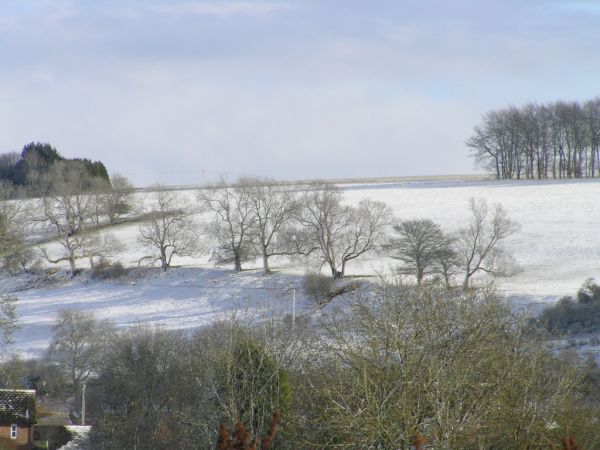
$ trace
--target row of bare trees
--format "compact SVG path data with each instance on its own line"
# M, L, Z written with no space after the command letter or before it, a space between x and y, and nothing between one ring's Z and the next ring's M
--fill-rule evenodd
M518 265L510 253L503 244L504 240L519 230L519 225L509 218L504 208L498 203L491 209L483 199L471 199L469 203L470 219L468 225L455 232L446 232L437 224L429 219L420 219L403 221L393 227L396 234L387 244L391 257L401 261L402 265L398 269L398 273L413 276L418 285L433 278L441 279L447 287L454 285L456 278L460 279L465 288L469 286L474 276L482 272L493 277L511 276L518 271Z
M225 184L199 192L198 197L203 208L213 213L213 218L207 232L219 243L212 254L217 263L233 263L236 270L241 270L243 262L258 257L262 258L264 273L270 273L269 259L274 256L291 256L298 255L314 257L322 267L327 266L333 277L343 277L348 263L371 251L377 250L383 242L384 230L392 221L392 210L382 202L365 200L354 206L343 204L343 192L333 185L326 183L316 183L301 187L280 185L271 180L251 180L245 179L233 186Z
M140 221L137 241L147 252L137 262L157 263L166 271L174 257L195 257L208 252L217 265L233 265L234 270L241 271L244 263L261 259L265 275L271 273L271 258L282 257L308 260L321 270L324 266L334 279L344 277L349 263L369 253L383 252L402 262L399 272L414 277L419 285L426 279L442 278L449 287L459 279L467 287L473 276L482 272L495 276L507 275L515 266L500 243L518 229L499 204L490 211L486 202L472 200L470 204L471 219L468 225L457 232L447 233L430 220L397 221L385 203L365 199L352 206L345 201L343 192L333 184L318 182L305 185L286 185L267 179L242 179L234 184L223 183L197 192L195 197L157 186L134 207L131 187L123 177L114 176L111 189L90 191L81 188L85 172L64 168L57 162L48 183L50 194L42 198L28 201L26 208L21 201L3 202L0 212L0 239L4 242L0 256L5 267L24 267L33 256L31 246L26 245L21 225L27 224L33 231L47 235L54 246L40 245L40 254L49 263L69 262L71 273L76 274L78 260L87 259L92 268L101 261L110 260L123 252L124 244L101 228L118 221L123 214L135 209L136 215L127 219Z
M499 179L591 178L600 175L600 97L582 103L559 101L544 105L534 104L491 111L484 116L481 124L475 127L473 136L466 142L475 160Z
M490 208L484 200L470 200L470 223L456 232L448 233L432 221L426 219L397 222L386 203L363 199L355 206L345 204L341 189L326 183L315 183L303 186L282 185L270 180L244 179L233 185L225 183L197 192L198 205L172 191L157 188L152 195L154 202L153 217L140 227L139 243L152 250L152 255L141 258L159 262L163 270L169 267L173 256L193 256L204 250L200 238L203 229L214 261L220 265L231 265L239 272L245 262L261 259L265 275L271 272L270 258L278 256L310 258L321 268L326 267L334 279L344 277L348 264L370 252L383 252L402 262L398 272L414 277L419 285L433 277L442 278L447 286L454 285L458 279L466 288L476 274L485 273L494 276L504 276L514 273L516 264L501 242L518 230L518 225L510 219L501 204ZM195 223L192 216L198 213L208 214L204 228Z
M207 249L217 265L233 265L235 271L241 271L244 263L260 257L265 275L271 272L271 258L278 256L314 258L321 267L327 266L333 277L343 277L348 263L368 252L378 250L383 243L385 229L392 221L391 209L384 203L366 200L355 207L343 203L343 192L338 188L328 183L316 183L304 186L287 186L268 179L243 179L234 184L223 183L198 192L196 204L175 192L157 187L150 196L152 204L147 221L139 227L138 242L152 253L140 259L158 262L164 270L169 267L173 256L193 256ZM204 224L195 223L193 215L208 215ZM204 241L212 244L202 244L201 236L207 237Z

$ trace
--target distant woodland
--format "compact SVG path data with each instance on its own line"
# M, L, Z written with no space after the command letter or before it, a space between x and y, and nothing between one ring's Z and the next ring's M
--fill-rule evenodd
M47 143L36 143L32 142L24 146L20 154L16 152L0 154L0 181L3 191L11 196L28 196L45 195L52 184L49 179L55 176L59 176L60 172L78 170L84 173L82 189L87 190L94 190L98 184L109 184L109 177L106 168L101 161L92 161L86 158L77 158L69 159L62 156L54 147Z
M475 127L473 136L467 141L472 155L479 164L501 179L593 178L600 175L600 97L582 103L561 101L541 105L532 103L521 107L512 107L488 112L483 118L481 123Z

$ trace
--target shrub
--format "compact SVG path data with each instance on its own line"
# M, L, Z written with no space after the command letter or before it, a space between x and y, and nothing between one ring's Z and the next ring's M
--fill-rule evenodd
M45 267L42 260L38 258L36 258L31 264L27 270L26 271L31 274L41 274L46 273L45 271Z
M257 450L257 439L250 440L249 434L243 424L238 422L235 428L230 432L228 428L223 424L220 425L217 444L217 450ZM277 411L272 415L271 424L269 430L260 441L261 442L260 449L265 450L271 449L275 438L277 434L277 428L281 419L279 412Z
M290 407L292 398L292 388L287 374L261 344L251 338L240 337L238 342L234 344L231 354L229 354L221 371L221 381L218 392L220 398L225 399L228 406L226 415L243 424L252 438L257 438L259 433L267 429L272 417L272 411L279 410L284 416Z
M306 295L320 305L330 302L335 297L358 289L360 283L354 282L348 282L341 279L334 279L320 274L311 273L304 275L303 284L303 289Z
M328 299L330 294L334 289L336 284L335 280L329 277L314 273L309 273L304 276L302 286L304 291L307 296L315 301L319 305L323 303Z
M8 271L12 273L17 273L26 270L28 264L32 261L33 257L33 253L32 249L27 247L24 245L19 245L17 248L13 249L7 253L2 257L2 262L4 266Z
M125 269L121 262L118 261L113 263L109 259L101 258L100 260L92 269L91 275L93 279L117 279L122 277L127 274L127 269Z
M587 304L597 302L595 303L600 303L600 286L594 283L592 278L588 278L584 283L577 293L577 299L580 304Z
M302 366L312 382L305 391L296 387L296 402L307 401L317 411L307 418L311 426L306 426L303 433L314 433L310 442L323 442L322 448L409 448L417 431L426 437L431 448L473 449L478 448L544 448L566 436L569 430L577 430L577 438L586 443L586 448L598 448L594 436L584 439L582 429L597 429L596 417L587 419L588 411L581 407L581 394L576 391L578 375L571 361L556 360L548 350L542 334L528 332L520 318L512 315L509 307L492 290L462 291L424 285L418 288L400 283L381 286L381 292L374 296L357 297L345 311L328 322L325 338L316 343L315 352L308 352Z
M592 333L600 330L600 286L592 282L592 279L588 279L579 290L577 294L577 302L570 296L563 297L553 306L549 307L544 310L536 322L549 330L551 333L562 334Z

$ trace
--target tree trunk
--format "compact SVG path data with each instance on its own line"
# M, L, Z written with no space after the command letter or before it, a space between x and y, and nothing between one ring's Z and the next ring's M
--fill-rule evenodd
M336 272L337 272L335 267L331 264L330 265L330 266L332 277L333 278L335 279L336 277Z
M76 261L74 255L71 254L69 257L68 261L70 266L71 273L71 277L73 277L75 276L76 266Z
M235 272L240 272L242 271L241 258L238 252L234 252L234 268Z
M463 282L463 287L465 290L469 288L470 283L470 279L472 275L471 270L470 272L469 266L467 266L464 279Z
M264 275L267 275L271 273L271 270L269 265L268 256L266 249L266 247L263 247L263 261Z
M76 402L79 398L79 394L80 388L78 380L75 372L75 368L73 366L71 369L71 375L72 387L73 393L76 399Z
M162 267L163 271L166 271L169 265L168 262L166 252L167 251L163 248L161 248L160 261L161 259L161 269Z
M470 275L467 274L465 277L463 284L463 289L465 290L469 289L470 285Z
M334 279L342 278L343 276L343 272L338 271L336 267L333 264L329 263L331 271L332 277Z
M445 280L445 285L446 289L450 289L451 287L451 283L449 274L448 270L445 269L443 272L444 282Z

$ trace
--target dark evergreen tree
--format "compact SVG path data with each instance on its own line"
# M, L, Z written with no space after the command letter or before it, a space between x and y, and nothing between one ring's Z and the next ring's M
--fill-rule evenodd
M21 153L21 158L15 163L12 182L17 185L23 186L33 181L33 178L42 173L46 173L53 164L64 159L56 149L47 143L37 143L31 142L24 147Z
M10 153L0 155L0 180L9 186L13 185L26 189L30 195L46 195L49 189L47 176L55 165L60 162L67 166L82 167L86 175L82 189L89 191L98 189L104 186L110 186L110 180L105 165L100 161L92 161L86 158L78 158L70 159L64 158L50 143L32 142L24 146L20 154Z

